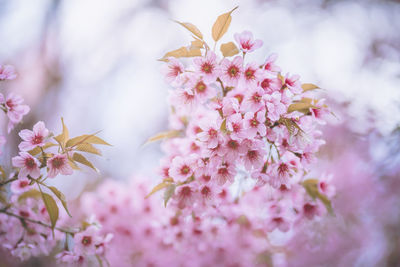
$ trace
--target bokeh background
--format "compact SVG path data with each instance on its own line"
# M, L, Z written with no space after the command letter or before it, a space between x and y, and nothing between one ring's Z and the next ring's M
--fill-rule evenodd
M329 0L248 0L244 1L222 0L71 0L65 1L57 0L0 0L0 63L16 65L19 75L18 79L2 86L23 96L32 110L17 129L30 128L38 120L44 120L49 129L61 130L60 118L63 117L72 134L91 133L102 130L99 135L114 146L104 151L104 158L95 160L96 166L102 171L100 175L89 171L54 181L71 200L79 196L82 190L104 179L128 179L134 174L147 176L152 183L158 179L156 169L162 154L158 144L143 145L147 138L168 128L166 97L169 89L160 72L162 63L157 61L164 53L189 43L190 35L172 19L194 23L210 41L212 24L218 16L238 5L239 9L234 12L232 23L222 42L233 39L233 33L251 29L256 38L264 40L264 46L249 57L261 61L273 52L279 54L278 64L286 71L300 74L303 82L311 82L323 88L322 92L336 115L325 129L327 144L321 153L323 163L318 167L323 171L333 173L339 194L334 202L338 215L326 228L342 242L323 256L319 254L304 260L304 264L319 264L327 259L335 266L340 266L338 255L348 255L357 266L382 266L399 263L400 247L400 213L399 208L400 176L400 134L400 1L368 0L351 1ZM17 153L8 146L1 160ZM20 141L16 135L9 139L16 144ZM1 131L5 133L6 128L1 117ZM356 226L340 228L350 222ZM294 246L300 253L306 248Z

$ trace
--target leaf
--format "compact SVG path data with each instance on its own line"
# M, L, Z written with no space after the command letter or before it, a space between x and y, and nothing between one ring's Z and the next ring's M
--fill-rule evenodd
M154 194L155 193L170 185L172 183L164 181L161 183L160 183L153 188L152 191L144 198L147 198Z
M73 159L75 161L87 166L91 168L97 172L99 172L97 168L81 154L77 153L75 153L74 152L72 160Z
M176 185L174 184L170 184L167 188L164 193L164 204L166 208L168 202L170 199L174 194L176 187Z
M62 123L63 127L63 132L59 135L53 138L61 145L62 148L66 147L65 146L66 142L69 138L69 133L67 128L64 122L63 118L61 118Z
M272 255L270 251L266 250L262 252L257 254L256 259L256 264L268 267L272 267L273 266Z
M235 55L239 53L239 50L233 42L229 42L221 45L220 49L224 57L230 57Z
M215 42L216 42L221 39L221 38L227 31L232 20L231 13L239 7L236 7L230 11L219 16L215 22L212 28L212 36Z
M84 143L76 146L75 149L76 150L80 151L94 154L102 156L101 155L101 154L100 150L99 150L92 145L88 143Z
M319 87L311 83L304 83L306 84L302 84L302 86L301 86L303 90L303 92L310 91L310 90L319 89Z
M41 193L37 190L36 189L32 189L32 190L27 191L23 193L18 197L18 201L21 201L28 198L39 198L41 197Z
M204 42L202 40L196 39L195 40L191 42L191 49L198 48L203 48Z
M225 133L227 133L226 123L226 119L225 118L221 124L220 129L220 130Z
M172 138L177 137L179 136L181 132L178 130L169 130L171 131L167 131L161 132L152 137L147 140L145 144L157 141L159 140Z
M314 105L310 103L304 102L297 102L292 104L288 107L288 108L287 112L290 113L294 111L298 111L303 113L306 114L311 110L308 109L312 108L315 109L319 109L319 107L317 107Z
M53 186L48 186L48 187L57 197L61 202L64 208L69 216L72 217L67 207L66 198L65 200L65 195L55 187Z
M75 170L81 170L79 167L72 159L68 158L68 162L72 169Z
M164 55L163 58L159 59L162 61L168 61L167 57L173 57L177 58L184 57L190 57L201 56L201 52L200 48L192 48L188 50L186 46L185 48L184 46L180 48L169 52Z
M184 22L174 21L184 27L191 32L196 36L201 39L203 39L203 36L199 29L194 25L190 23L186 22Z
M295 134L305 133L304 132L297 123L292 120L293 119L287 118L280 118L278 122L285 125L288 130L288 133L289 131L290 135L293 135L296 129L299 131Z
M325 206L328 212L332 215L334 215L333 209L331 203L331 201L323 194L319 191L318 187L318 183L319 183L318 179L306 179L302 184L306 191L312 198L314 200L318 198Z
M30 154L33 156L34 156L40 153L41 151L53 146L57 146L58 145L51 142L47 142L42 148L42 150L40 147L36 147L33 149L27 152Z
M55 200L54 200L52 196L46 193L41 192L42 194L42 198L46 207L46 209L49 215L52 228L54 234L54 229L59 216L59 210Z
M83 135L72 138L67 141L66 146L67 147L72 147L79 144L84 143L97 144L102 145L106 145L110 146L112 145L108 143L96 135L97 133L96 134L88 135Z

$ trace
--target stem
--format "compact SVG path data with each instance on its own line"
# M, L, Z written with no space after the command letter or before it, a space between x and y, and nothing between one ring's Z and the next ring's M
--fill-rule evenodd
M0 183L0 187L5 185L9 183L17 180L19 178L15 177L13 178L12 178L8 180L1 182Z
M227 92L225 89L225 88L220 78L217 78L217 80L220 84L222 88L223 94L223 96L226 96Z
M25 222L28 222L37 224L48 228L53 229L51 225L44 223L40 221L35 220L23 217L13 213L7 211L3 209L1 211L0 209L0 213L4 213L5 214L19 219ZM70 234L73 236L76 232L71 231L58 227L53 228L64 233Z

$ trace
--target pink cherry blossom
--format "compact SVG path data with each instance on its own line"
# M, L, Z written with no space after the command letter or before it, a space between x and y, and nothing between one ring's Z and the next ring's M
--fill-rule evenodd
M239 47L244 53L251 52L259 48L263 45L263 41L261 40L253 40L253 34L249 31L243 31L243 32L239 34L239 33L234 34L235 41L239 44Z
M245 168L250 171L252 168L259 169L263 167L265 161L264 158L265 157L267 153L265 149L265 144L261 140L257 140L251 141L246 140L245 144L246 146L246 150L244 155L242 158Z
M33 178L38 178L40 175L40 170L39 168L40 162L35 158L28 153L26 152L20 152L18 156L12 158L12 163L14 167L20 168L18 176L19 179L25 178L29 175Z
M247 112L244 116L244 126L247 131L247 137L250 138L254 138L259 132L260 136L265 136L266 134L266 127L264 123L266 119L265 118L265 111L260 111L256 113L252 112Z
M300 76L299 75L295 75L289 76L289 74L287 74L285 78L285 84L290 91L294 94L300 94L302 91L301 85L300 80L299 82Z
M243 73L243 58L239 56L237 56L231 61L227 59L222 60L221 65L221 71L220 76L224 84L224 86L231 86L235 87L238 83Z
M232 183L236 174L236 171L233 165L229 163L225 162L216 167L216 171L213 174L211 178L214 181L219 185L221 186L225 184L227 181L231 183Z
M14 67L10 65L0 65L0 80L12 80L16 78L17 76L16 72Z
M216 95L215 89L207 84L203 79L199 79L199 77L197 76L192 76L188 83L188 87L194 92L196 96L200 101L202 103L206 102L208 100Z
M182 181L184 181L188 178L193 175L193 171L192 167L194 162L194 158L191 157L185 158L178 156L172 160L171 166L169 170L169 176L178 181L184 182Z
M270 94L276 91L279 91L282 87L282 82L279 78L273 77L266 77L261 81L260 85L266 92Z
M260 80L263 74L263 71L257 66L256 62L251 62L253 63L248 63L244 69L243 73L243 77L246 85L251 86L256 86L258 81Z
M27 114L30 110L29 106L25 105L22 104L24 100L23 99L22 97L15 95L13 93L9 93L4 103L5 107L7 110L7 115L10 121L8 125L8 132L9 132L13 129L15 124L20 123L23 117L23 116Z
M281 93L279 92L275 92L270 95L268 94L264 96L265 102L266 102L267 112L267 117L273 122L279 120L280 116L286 113L287 112L287 108L281 101Z
M206 143L208 148L214 148L222 141L222 137L220 135L220 128L221 122L219 121L215 121L217 122L205 122L200 125L202 132L198 133L197 136L201 142L205 142Z
M16 194L20 194L29 190L32 189L32 186L30 186L30 180L27 178L19 178L19 179L11 183L10 188L12 193Z
M249 89L243 101L243 107L244 109L249 111L256 112L265 107L264 95L264 91L260 88Z
M271 54L266 60L264 64L264 69L269 72L276 73L281 71L281 68L275 64L275 62L277 59L278 55L276 54Z
M169 83L171 83L175 81L179 76L181 74L184 72L184 67L182 63L178 60L172 57L170 58L168 58L168 62L167 66L163 69L163 72L165 76L165 80Z
M226 119L226 126L227 128L230 132L230 137L235 140L241 140L245 138L246 136L246 132L244 128L243 119L241 114L240 113L237 113L233 114Z
M22 151L28 151L33 149L36 147L43 147L45 144L45 139L48 135L49 133L48 129L46 129L44 122L40 121L33 126L33 131L25 129L20 131L19 135L24 141L21 142L18 147Z
M94 226L89 226L86 230L75 234L74 239L74 252L78 255L94 255L96 252L96 245L98 245L101 241L100 237L97 235L98 229Z
M53 178L57 176L58 174L67 175L71 175L73 172L73 170L69 164L68 161L67 155L63 154L57 154L47 160L47 165L49 170L48 172L48 176L49 178Z
M194 65L195 68L197 72L203 76L204 81L208 83L212 82L216 82L215 81L219 74L219 71L218 66L216 60L216 55L213 51L209 51L205 57L197 57L193 59Z

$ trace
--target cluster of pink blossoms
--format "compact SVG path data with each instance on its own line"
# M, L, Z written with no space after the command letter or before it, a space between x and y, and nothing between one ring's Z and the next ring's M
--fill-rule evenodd
M245 62L245 55L262 46L262 41L253 39L253 35L247 31L240 34L235 34L235 39L242 55L237 55L232 58L220 57L205 46L201 55L185 62L176 57L168 57L165 72L166 81L175 89L170 91L169 102L171 106L170 121L173 137L164 141L163 146L166 156L162 161L160 172L164 179L159 188L165 188L165 201L171 200L171 204L186 213L204 214L206 209L220 209L224 205L238 200L243 193L265 195L268 202L261 202L256 205L265 207L266 203L271 204L263 219L270 218L264 229L287 231L299 216L309 218L325 213L322 203L330 210L330 204L326 194L327 182L313 179L305 183L311 165L315 160L315 154L324 141L318 128L330 113L323 100L317 100L313 89L318 88L311 84L302 84L298 75L282 74L281 69L276 64L277 55L270 55L263 63Z
M88 192L83 195L79 204L79 209L87 216L94 214L102 226L101 234L105 235L112 233L114 238L109 242L106 259L111 266L152 266L156 267L173 266L199 267L204 266L265 266L267 261L272 261L272 248L265 239L265 233L260 229L260 225L254 224L241 214L242 210L249 208L249 203L243 202L240 206L232 204L229 211L206 218L195 216L185 217L171 209L165 209L160 203L158 198L144 198L149 191L148 180L134 177L129 185L108 180L102 184L93 192Z
M93 144L108 145L105 141L95 135L85 135L69 138L68 128L63 124L63 132L55 137L45 126L44 122L40 121L34 125L32 130L25 129L19 132L22 141L19 145L19 155L11 159L12 168L0 166L0 250L5 250L21 260L26 260L33 256L48 255L58 250L57 258L63 261L87 262L91 260L98 262L104 259L106 245L112 237L111 235L100 235L100 225L93 221L86 221L73 227L65 223L63 228L59 226L67 221L69 214L65 197L57 188L46 183L47 178L54 178L59 175L71 175L74 169L79 170L78 164L86 165L92 169L96 169L90 161L83 156L82 152L102 155L98 149ZM24 99L11 93L5 98L0 92L0 106L9 119L8 132L12 130L15 124L21 122L23 116L29 111L29 107L22 104ZM0 66L0 81L15 79L16 75L13 66ZM0 134L0 148L5 144L6 138ZM66 213L61 213L59 209L65 209ZM6 175L6 170L10 170L10 175Z
M6 114L9 120L8 125L8 133L10 133L14 126L22 121L23 116L27 114L30 110L29 106L23 104L24 100L21 96L10 93L6 97L0 92L0 107ZM0 81L11 80L15 79L17 76L14 67L10 65L0 65ZM0 153L1 151L1 145L5 143L4 136L0 136Z

